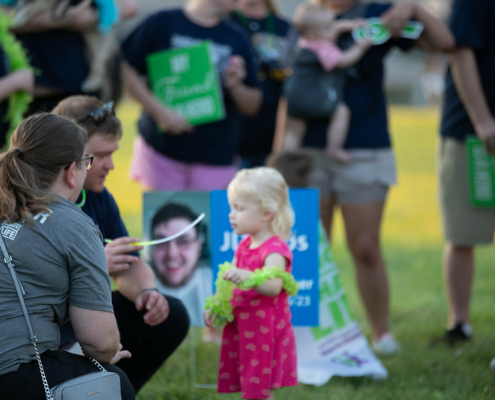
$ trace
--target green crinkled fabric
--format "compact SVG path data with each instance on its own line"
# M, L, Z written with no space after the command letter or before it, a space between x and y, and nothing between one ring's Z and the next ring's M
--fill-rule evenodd
M234 308L231 303L233 296L233 292L236 286L234 283L224 280L223 276L229 269L234 268L229 262L220 265L215 284L217 289L216 294L206 299L205 306L205 310L211 309L211 314L219 314L214 324L215 327L222 327L234 320L233 310ZM260 285L271 279L277 278L281 278L283 282L283 288L289 296L295 296L298 291L298 284L294 279L293 275L285 271L281 268L277 266L269 267L266 266L261 269L254 270L248 279L238 285L239 289L244 290L248 290Z
M11 72L24 69L32 69L29 63L25 50L9 30L12 25L12 16L0 11L0 43L9 61ZM30 94L24 91L16 91L10 95L8 102L8 108L3 121L9 123L9 127L6 136L6 142L8 146L10 142L10 138L12 134L23 119L24 114L27 110L33 98Z

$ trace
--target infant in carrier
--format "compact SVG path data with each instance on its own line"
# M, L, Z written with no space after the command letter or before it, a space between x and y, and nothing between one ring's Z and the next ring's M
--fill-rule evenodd
M350 111L343 101L343 92L345 80L344 70L358 62L371 45L371 41L363 41L355 44L347 50L343 51L337 47L336 42L340 34L351 31L357 26L363 24L363 20L336 20L334 14L329 10L314 4L304 3L297 8L294 18L295 24L301 36L299 43L300 49L293 66L293 74L287 79L284 89L284 95L287 99L287 122L285 128L284 150L293 150L300 147L305 130L307 120L331 118L327 131L326 147L325 151L328 157L339 163L347 164L351 162L350 154L342 148L347 137L350 118Z

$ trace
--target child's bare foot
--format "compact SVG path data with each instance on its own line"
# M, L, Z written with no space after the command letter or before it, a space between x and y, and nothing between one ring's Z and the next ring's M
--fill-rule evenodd
M351 155L346 151L342 149L331 149L327 148L325 151L327 156L331 159L341 164L347 165L351 163L352 161Z

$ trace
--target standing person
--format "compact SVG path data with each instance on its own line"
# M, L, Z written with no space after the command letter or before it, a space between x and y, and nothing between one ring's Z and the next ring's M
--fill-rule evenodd
M160 11L150 16L127 38L122 47L126 62L123 69L124 82L131 95L144 107L139 123L139 137L135 140L131 176L147 188L155 190L208 190L225 188L235 174L234 156L237 148L239 133L239 113L252 116L257 113L262 101L261 91L257 88L256 68L248 39L237 24L225 19L234 9L235 0L190 0L183 9ZM140 75L147 76L146 56L164 50L191 46L205 40L211 40L213 48L213 60L222 83L226 116L223 120L191 128L184 119L156 99Z
M297 362L295 338L291 322L288 289L284 283L292 278L291 272L293 256L286 242L294 222L294 213L290 204L287 185L280 173L270 167L240 170L228 188L228 199L231 210L229 217L234 232L239 235L248 235L239 244L232 263L234 267L225 272L223 279L239 286L233 290L232 304L234 320L226 325L223 331L219 370L218 389L220 393L242 392L242 399L274 399L275 389L290 386L297 386ZM212 327L217 318L210 308L204 313L205 325ZM256 282L256 286L248 290L240 290L241 285L250 278ZM268 272L273 268L283 271L278 275L273 275ZM273 278L265 279L261 276L263 272Z
M120 331L122 345L133 354L133 358L121 360L118 365L128 376L136 392L147 382L170 355L175 351L187 334L189 323L188 315L183 305L178 299L169 296L165 297L158 292L156 280L152 270L137 252L143 248L131 244L139 240L129 237L116 203L113 197L104 186L106 177L114 167L112 156L119 146L119 140L122 135L122 127L110 104L105 105L96 98L87 96L73 96L63 100L52 113L76 120L87 131L86 153L95 155L93 165L84 183L84 194L77 201L83 212L91 218L98 227L104 239L109 239L113 241L105 245L105 249L108 272L115 282L118 290L112 293L112 301ZM70 339L70 327L66 327L63 331L65 337Z
M133 400L135 393L127 377L119 368L107 364L117 362L123 357L131 357L129 351L119 351L119 333L112 306L110 282L100 233L94 224L74 203L79 195L93 156L85 156L86 132L73 122L58 116L43 113L24 120L13 134L10 150L0 155L0 218L2 239L15 264L15 271L26 294L24 298L49 386L53 387L70 379L99 370L88 358L58 350L60 340L59 326L70 318L76 337L85 353L102 363L105 369L120 376L122 400ZM0 318L2 325L0 332L0 383L2 400L16 400L21 399L46 400L45 391L35 352L12 278L6 265L3 261L0 266Z
M355 0L320 0L315 2L331 10L337 17L347 19L381 17L384 23L391 27L392 39L381 45L372 47L352 70L351 76L344 91L344 100L352 113L347 139L344 147L351 155L354 163L346 166L337 164L326 157L323 152L326 145L326 131L328 120L316 121L309 123L303 146L310 148L316 159L316 167L312 177L311 186L320 188L321 202L321 218L329 233L332 222L334 206L340 204L346 229L347 242L354 260L359 290L371 324L373 345L376 352L382 354L395 353L399 348L399 344L390 332L389 323L389 292L386 268L380 246L380 229L389 186L396 184L396 167L388 130L386 100L383 88L383 59L394 46L406 50L414 45L437 50L450 50L454 44L452 34L442 22L430 14L420 4L402 3L397 5L378 3L366 3ZM424 31L416 42L398 38L405 23L412 18L424 24ZM342 45L349 45L349 38L342 37ZM276 138L277 145L282 141Z
M240 24L250 36L252 45L261 64L261 69L258 75L263 93L263 102L258 114L253 117L245 117L241 126L241 139L239 147L239 153L242 158L240 169L264 165L267 156L271 153L275 131L277 110L283 83L289 72L289 67L293 52L293 48L297 39L297 34L292 24L280 16L274 0L239 0L236 11L231 16L232 20Z
M51 10L37 14L24 25L13 30L26 49L31 65L40 73L35 76L34 100L31 104L27 115L40 111L50 112L60 101L71 95L82 94L82 85L89 73L89 61L86 56L85 44L82 33L96 29L99 19L98 13L92 5L92 0L83 0L79 4L69 6L63 18L57 18ZM114 0L119 7L121 20L132 17L137 11L135 0ZM17 0L13 0L14 6Z
M492 244L495 227L495 210L475 208L470 203L467 152L465 142L466 136L475 135L484 142L486 150L495 155L495 76L493 72L495 65L495 2L488 0L473 1L465 0L454 0L450 25L456 41L456 48L450 55L450 67L447 73L441 127L441 145L439 170L440 174L440 199L445 240L444 265L445 280L449 305L448 328L441 340L450 345L471 339L471 332L469 307L474 269L474 246Z

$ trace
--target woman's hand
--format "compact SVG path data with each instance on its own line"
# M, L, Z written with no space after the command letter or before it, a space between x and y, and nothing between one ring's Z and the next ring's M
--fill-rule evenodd
M415 17L417 9L416 4L412 3L404 3L394 6L389 9L381 16L382 22L385 26L389 27L392 37L397 38L401 37L401 32L409 20Z
M209 309L205 311L203 315L205 324L208 328L212 329L214 323L217 318L218 314L211 314L211 309Z
M243 83L243 82L246 77L246 67L245 60L240 56L231 56L229 59L229 64L225 72L224 80L224 84L227 89L231 89Z
M224 279L238 285L248 279L251 274L251 272L250 271L238 268L231 268L233 269L229 269L223 276L223 280Z
M117 352L110 362L110 364L115 364L121 360L123 358L130 358L133 356L132 355L129 351L125 350L121 350L123 349L123 346L120 342L119 347L119 348Z
M153 113L152 117L160 129L161 128L166 133L174 135L180 135L187 132L189 133L193 132L193 129L182 117L172 110L159 105Z

